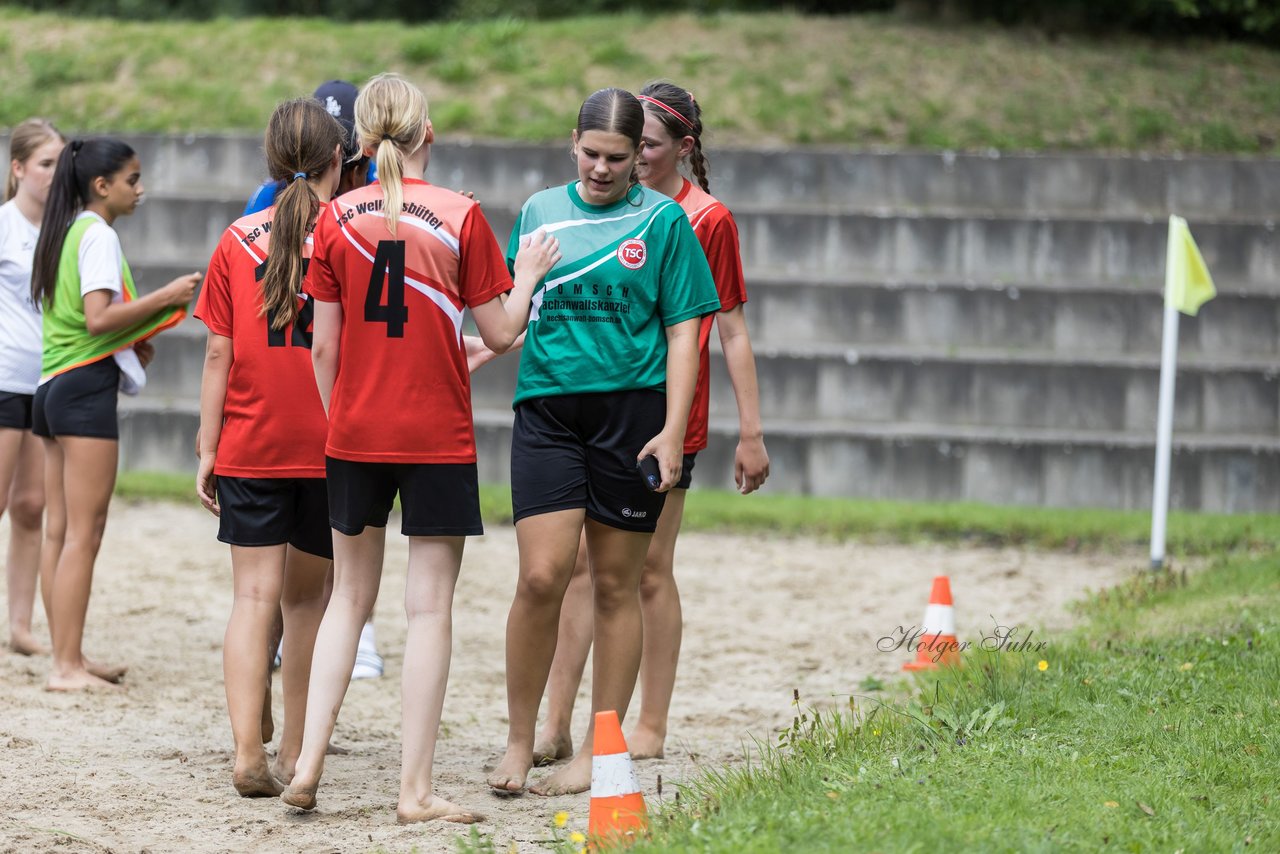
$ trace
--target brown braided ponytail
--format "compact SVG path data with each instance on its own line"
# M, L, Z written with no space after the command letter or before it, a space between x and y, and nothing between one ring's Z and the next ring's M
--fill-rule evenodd
M708 161L702 149L701 137L703 130L700 107L690 92L668 81L656 81L648 84L641 90L640 97L659 102L661 106L642 101L650 115L658 119L672 138L678 140L686 136L692 137L695 142L689 158L689 167L695 179L704 192L709 192Z

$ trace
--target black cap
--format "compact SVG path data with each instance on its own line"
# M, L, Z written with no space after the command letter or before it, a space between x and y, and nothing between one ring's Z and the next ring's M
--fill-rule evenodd
M332 80L321 85L314 91L314 98L322 104L326 109L343 127L347 134L349 139L354 139L354 106L358 91L354 85L348 82L340 80Z

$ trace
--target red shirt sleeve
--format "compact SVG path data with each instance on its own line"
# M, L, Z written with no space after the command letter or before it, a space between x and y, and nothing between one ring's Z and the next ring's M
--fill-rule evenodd
M229 281L230 265L227 257L228 247L238 241L238 236L229 228L224 234L213 254L204 277L201 290L194 313L197 318L204 322L212 333L226 337L232 337L233 319L233 305Z
M512 289L513 283L505 259L492 230L478 205L474 205L466 215L461 230L460 241L459 295L468 308L481 305Z
M313 235L313 248L302 290L314 298L326 302L340 302L340 293L338 281L334 273L331 255L335 242L343 239L335 214L336 209L332 204L321 208Z
M724 216L715 218L703 245L721 303L720 312L728 311L747 301L747 297L742 263L740 254L738 230L731 214L724 208Z

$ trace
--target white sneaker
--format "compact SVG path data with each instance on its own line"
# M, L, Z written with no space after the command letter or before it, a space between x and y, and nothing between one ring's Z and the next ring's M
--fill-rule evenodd
M352 680L378 678L382 676L384 671L384 664L383 659L377 652L373 625L370 621L363 627L351 676Z

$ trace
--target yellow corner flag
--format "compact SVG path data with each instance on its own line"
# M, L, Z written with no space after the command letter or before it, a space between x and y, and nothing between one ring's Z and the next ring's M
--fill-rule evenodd
M1210 274L1185 220L1179 216L1171 215L1169 221L1165 293L1166 304L1185 314L1195 316L1202 305L1216 295L1216 290Z

